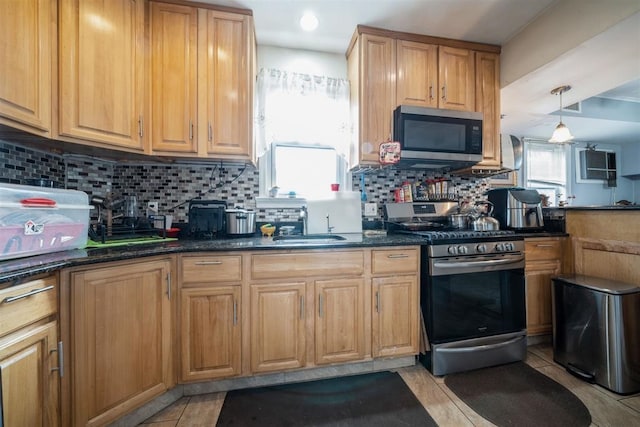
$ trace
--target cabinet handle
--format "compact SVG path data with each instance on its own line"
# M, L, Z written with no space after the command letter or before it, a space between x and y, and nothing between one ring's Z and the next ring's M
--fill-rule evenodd
M58 371L60 377L61 379L64 375L64 361L63 342L59 341L57 345L57 349L52 350L51 349L50 354L56 352L58 353L58 367L52 368L51 368L50 372Z
M143 137L143 116L141 115L140 114L138 122L139 128L139 136L142 137Z
M406 254L391 254L387 256L389 257L387 258L392 259L406 258L410 257Z
M7 297L0 303L9 303L34 295L54 289L55 285L53 285L42 288L34 289L30 291L23 294L11 297Z
M237 325L237 302L234 298L233 307L233 324L234 326Z
M429 99L433 99L434 98L433 93L433 85L430 85L429 88Z
M442 89L442 99L446 101L446 86L443 86Z
M545 247L554 247L554 245L550 244L536 244L536 247L544 248Z
M208 141L212 141L212 126L210 121L208 124Z
M194 264L196 265L221 265L222 263L222 261L199 261Z
M376 295L375 308L377 313L381 312L380 311L380 298L379 291L376 291Z
M167 291L168 299L171 300L171 273L167 273L166 275Z
M304 319L304 296L301 295L300 298L300 319Z
M319 294L319 317L322 317L323 313L323 303L322 294Z
M189 139L192 140L193 140L193 122L194 121L190 120L189 127Z

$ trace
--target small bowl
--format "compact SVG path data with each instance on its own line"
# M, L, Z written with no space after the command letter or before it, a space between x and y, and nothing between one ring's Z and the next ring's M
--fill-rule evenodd
M172 228L166 229L166 237L171 238L177 238L179 234L180 230L180 228L174 228L176 227Z
M276 229L276 227L274 226L268 226L264 225L260 227L260 231L261 230L263 236L270 237L273 235Z

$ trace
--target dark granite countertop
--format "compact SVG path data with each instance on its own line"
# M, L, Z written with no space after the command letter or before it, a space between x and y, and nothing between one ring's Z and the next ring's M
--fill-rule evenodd
M360 234L345 234L346 240L324 243L295 243L283 241L274 241L270 238L254 237L211 240L181 240L141 245L134 245L100 249L79 249L4 261L0 261L0 283L22 279L38 274L53 272L63 268L144 257L177 253L208 251L269 250L331 249L336 248L420 245L423 241L420 237L409 235L394 235L367 237Z

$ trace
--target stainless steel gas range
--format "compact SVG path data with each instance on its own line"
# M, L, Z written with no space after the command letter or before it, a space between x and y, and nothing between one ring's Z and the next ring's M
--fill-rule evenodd
M522 360L526 357L526 318L523 238L510 230L478 231L448 229L446 215L456 204L451 202L420 202L385 205L387 225L391 232L413 234L423 238L421 276L421 308L431 351L420 357L421 362L435 375L441 375Z

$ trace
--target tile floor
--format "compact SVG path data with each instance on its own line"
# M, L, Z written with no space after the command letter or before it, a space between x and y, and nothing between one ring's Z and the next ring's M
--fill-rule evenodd
M586 405L592 416L592 426L622 426L627 427L640 426L640 393L629 396L620 396L596 385L592 385L577 379L569 374L559 365L552 361L552 347L548 344L530 345L526 363L568 388ZM444 378L432 376L421 364L401 369L398 372L439 426L494 426L490 422L482 418L453 394L444 383ZM167 408L147 420L140 427L180 427L213 426L219 415L225 396L223 392L182 398Z

